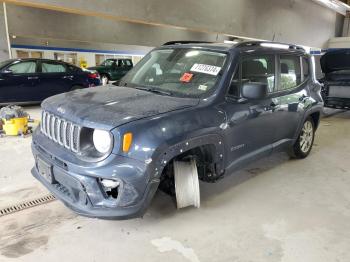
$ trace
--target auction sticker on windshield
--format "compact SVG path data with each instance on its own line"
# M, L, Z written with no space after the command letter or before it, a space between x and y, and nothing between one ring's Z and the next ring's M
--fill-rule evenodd
M193 65L190 71L197 72L201 73L208 74L216 76L218 75L221 69L221 67L214 66L210 65L202 64L197 64L197 63Z

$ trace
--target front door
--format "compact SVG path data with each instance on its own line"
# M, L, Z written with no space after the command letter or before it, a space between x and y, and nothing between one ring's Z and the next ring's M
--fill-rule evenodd
M273 97L276 80L276 69L275 71L276 57L272 54L253 54L255 55L244 56L236 73L233 79L225 102L222 106L227 118L227 122L223 128L225 133L226 159L228 169L235 168L267 155L272 152L272 146L275 140L275 131L279 124L275 119L275 108L277 103L277 99ZM241 97L241 87L244 83L257 82L267 84L269 93L266 98L259 100L248 100Z
M37 70L37 62L34 60L26 60L24 61L17 61L10 65L1 73L0 78L0 103L13 103L20 102L18 103L29 102L38 102L35 91L35 87L39 84L39 76Z

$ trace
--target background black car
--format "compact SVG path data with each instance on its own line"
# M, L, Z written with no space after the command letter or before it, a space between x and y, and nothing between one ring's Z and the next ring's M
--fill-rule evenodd
M59 61L43 59L16 59L12 60L7 60L0 63L0 104L15 104L34 103L39 102L53 95L77 89L90 87L100 85L100 78L98 73L96 72L81 69L71 64Z

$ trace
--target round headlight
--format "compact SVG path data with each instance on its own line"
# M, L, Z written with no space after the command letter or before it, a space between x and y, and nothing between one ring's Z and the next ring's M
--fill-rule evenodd
M107 131L95 129L93 133L93 142L95 147L97 151L104 154L108 153L111 149L112 145L112 137L111 133Z

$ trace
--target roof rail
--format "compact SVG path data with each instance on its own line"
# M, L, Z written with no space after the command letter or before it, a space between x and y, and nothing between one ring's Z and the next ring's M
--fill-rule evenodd
M306 51L303 47L291 44L282 43L278 42L260 41L244 41L235 45L235 47L243 47L256 46L260 46L265 43L265 47L279 48L284 49L284 47L288 47L285 49L295 50Z
M214 42L200 41L185 41L179 40L181 41L170 41L163 44L163 46L172 45L190 44L207 44L212 43Z

